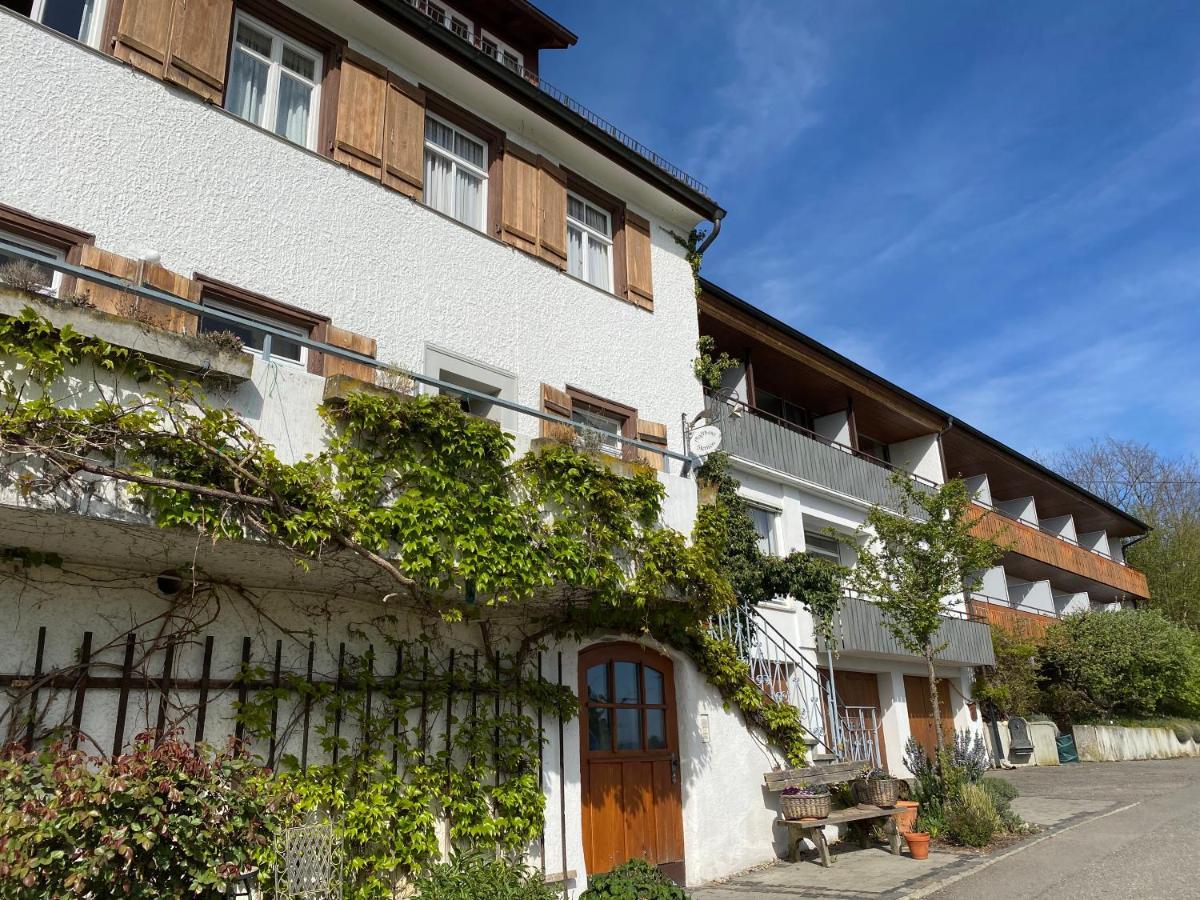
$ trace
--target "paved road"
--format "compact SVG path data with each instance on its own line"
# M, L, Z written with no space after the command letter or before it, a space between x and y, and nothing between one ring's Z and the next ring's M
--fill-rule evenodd
M1022 790L1022 801L1032 807L1077 804L1081 807L1103 804L1114 808L1136 803L1127 810L1088 820L974 872L930 896L939 900L1002 898L1073 900L1077 898L1200 898L1200 758L1121 763L1089 764L1003 773Z

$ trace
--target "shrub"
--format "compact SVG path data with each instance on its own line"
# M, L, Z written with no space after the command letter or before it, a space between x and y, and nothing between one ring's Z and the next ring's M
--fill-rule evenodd
M1185 722L1177 722L1172 724L1172 729L1178 742L1185 743L1191 739L1192 731L1190 724Z
M502 860L480 851L453 854L448 862L431 865L413 884L417 896L423 900L477 900L484 897L490 900L554 900L558 895L555 889L544 883L539 874L521 865Z
M24 886L27 896L154 897L221 894L226 880L252 867L252 858L273 840L276 805L288 800L268 787L269 775L241 752L189 745L170 734L155 745L153 731L137 735L133 750L109 760L56 746L40 753L8 752L0 761L0 883Z
M971 782L978 782L991 765L990 755L980 733L973 734L965 728L962 732L956 732L952 752L952 761L955 766L961 768L967 780Z
M1200 721L1194 721L1190 723L1190 729L1192 740L1198 744L1200 744Z
M984 778L978 783L989 795L999 817L1003 831L1010 833L1019 832L1024 826L1024 822L1012 808L1012 802L1019 794L1017 788L1007 781L997 778Z
M980 671L976 678L972 692L975 699L981 703L986 715L1001 717L1015 715L1028 717L1041 708L1042 698L1038 688L1036 659L1039 645L1032 639L993 625L991 631L992 641L996 663L994 667Z
M1200 642L1192 631L1174 624L1154 610L1123 610L1108 612L1084 612L1067 616L1048 630L1039 654L1041 682L1046 686L1046 704L1058 722L1067 724L1091 717L1106 716L1200 715Z
M984 777L979 783L987 790L994 800L1001 799L1005 802L1010 803L1019 796L1019 790L1010 782L1000 778Z
M673 883L654 866L642 859L633 859L607 873L591 877L587 888L580 900L600 900L607 897L616 900L687 900L688 896L684 890Z
M946 805L944 813L947 833L952 840L962 845L972 847L982 847L990 843L1003 824L988 789L978 784L964 784L953 799Z

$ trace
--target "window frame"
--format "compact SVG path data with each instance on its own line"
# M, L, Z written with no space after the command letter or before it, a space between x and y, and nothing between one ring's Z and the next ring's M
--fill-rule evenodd
M567 384L565 391L571 399L572 420L577 403L613 417L621 419L620 437L637 440L637 429L638 413L637 409ZM624 442L618 442L620 450L616 457L631 462L637 459L637 448Z
M424 94L425 112L447 123L475 139L483 142L486 148L487 180L484 210L486 223L481 232L495 237L500 234L503 218L503 174L505 135L503 131L491 123L469 112L422 83L419 88ZM418 202L432 210L424 201L423 187L422 196Z
M573 226L581 231L583 237L582 246L582 275L572 275L601 290L611 293L616 293L616 239L615 216L612 210L601 204L593 201L568 185L566 209L567 244L567 270L570 275L571 264L570 260L571 246L570 231ZM589 278L588 251L593 238L608 247L608 287L598 284ZM607 237L599 233L584 221L579 220L571 215L570 208L572 199L584 204L585 214L588 207L605 215L608 223L610 233Z
M835 539L806 528L804 531L805 547L805 554L835 562L839 565L842 565L842 544ZM836 558L826 549L815 550L811 541L812 537L822 541L834 541L836 545Z
M29 243L58 252L60 260L75 265L80 265L83 245L95 245L95 235L46 219L34 216L0 202L0 231L16 237L19 243ZM56 271L51 290L52 296L61 296L69 293L75 288L77 278Z
M238 5L234 10L227 64L226 80L222 100L222 108L246 122L306 149L318 151L320 144L322 109L325 101L322 90L327 61L321 50L294 36L287 30L262 20ZM234 57L237 52L247 53L251 58L268 65L267 81L263 102L264 121L252 121L229 108L230 94L229 89ZM310 85L312 89L305 143L301 144L277 132L279 105L279 86L285 71L290 72L289 76ZM265 60L261 53L240 43L237 34L239 25L244 24L270 38L272 45L270 58ZM314 66L314 78L306 79L299 73L286 69L282 61L283 52L286 47L310 60ZM264 120L269 114L269 124Z
M463 166L472 174L481 179L481 221L476 225L459 220L452 212L438 210L429 203L425 192L428 188L428 183L423 184L422 201L427 207L450 217L481 232L488 233L490 223L490 205L489 182L491 178L492 148L491 142L487 138L476 135L463 126L432 110L427 107L425 111L426 119L432 119L449 128L455 133L481 145L484 153L484 164L481 168L430 140L427 126L423 138L424 152L431 152L450 161L456 172L459 165ZM454 183L457 189L457 178Z
M478 48L486 56L518 75L523 76L525 71L524 60L525 55L504 41L497 38L495 34L479 26L475 32L479 39ZM503 58L506 53L514 58L516 64L515 68L507 63ZM489 52L484 44L490 44L495 48L494 52Z
M768 549L764 555L771 556L780 556L779 526L781 515L781 509L743 497L743 500L748 508L768 514L768 533L766 537L768 545Z
M517 377L513 373L431 343L426 343L424 358L424 370L426 374L454 385L453 381L445 377L447 372L463 381L485 386L495 391L495 398L515 403L517 395ZM498 424L508 432L516 428L516 413L508 408L496 406L490 415L480 416ZM426 390L433 395L451 392L429 385ZM470 415L479 415L473 411Z
M200 273L194 273L194 302L204 305L209 301L216 301L214 305L270 325L296 330L298 334L311 340L324 341L330 321L329 317L287 304ZM279 360L286 365L315 374L323 373L323 354L303 347L300 362L272 354L272 361ZM260 358L261 352L252 348L243 348L243 351Z
M47 25L43 21L46 5L53 0L32 0L31 9L27 19L60 34L96 49L102 49L103 39L107 31L108 0L92 0L91 20L88 25L88 33L84 35L68 35Z

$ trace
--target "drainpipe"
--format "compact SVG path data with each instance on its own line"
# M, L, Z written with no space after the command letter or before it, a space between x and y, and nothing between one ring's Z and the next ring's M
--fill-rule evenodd
M726 213L725 210L718 208L715 212L712 219L713 227L699 246L696 251L698 255L702 256L720 233L722 221Z

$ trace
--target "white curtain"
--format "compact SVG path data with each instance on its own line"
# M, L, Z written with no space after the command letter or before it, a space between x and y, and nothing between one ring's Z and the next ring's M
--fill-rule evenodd
M424 198L427 205L440 212L454 216L454 193L453 166L449 160L426 148L425 158Z
M461 167L457 169L455 207L453 215L456 219L472 227L481 229L483 225L482 210L482 183L480 179Z
M610 290L609 265L609 246L591 236L588 242L588 279L592 284L605 290Z
M568 273L582 279L584 275L583 235L581 230L575 227L568 226Z
M280 78L279 93L279 104L275 127L276 133L302 146L307 146L309 130L309 115L312 87L283 74Z
M268 70L267 64L239 50L235 50L230 71L227 93L226 108L232 113L257 124L261 122L262 106L267 84Z

